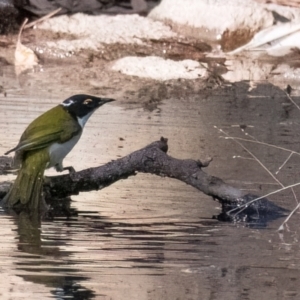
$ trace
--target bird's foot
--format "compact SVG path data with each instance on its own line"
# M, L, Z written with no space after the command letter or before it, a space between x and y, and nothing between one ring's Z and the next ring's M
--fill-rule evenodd
M76 171L75 170L72 166L68 166L70 167L64 167L63 170L68 170L69 172L69 174L72 180L76 179L75 178Z
M67 167L65 167L64 166L63 171L68 170L69 172L69 174L73 174L76 173L75 169L71 166Z

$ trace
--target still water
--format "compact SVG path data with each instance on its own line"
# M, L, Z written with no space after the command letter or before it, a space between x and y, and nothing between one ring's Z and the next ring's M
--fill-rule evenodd
M73 197L68 213L41 221L22 213L17 216L0 211L0 269L1 273L0 290L0 299L94 299L131 300L244 299L300 299L300 285L299 212L294 215L283 232L277 232L283 218L270 223L263 229L250 228L242 224L221 223L211 217L221 212L218 203L189 186L174 180L147 174L138 174L126 180L122 180L99 192L82 193ZM171 94L150 107L138 102L138 97L133 92L131 102L119 96L118 101L101 108L91 117L78 144L65 160L65 165L71 165L77 170L99 165L126 155L158 139L162 136L169 138L169 155L179 158L201 159L210 156L214 159L206 171L221 178L231 184L256 194L262 195L279 187L269 174L240 147L231 140L225 140L215 126L224 130L232 136L247 138L240 127L260 141L299 151L299 112L293 105L286 109L287 98L280 89L268 83L260 83L252 90L246 81L208 90L198 90L195 84L189 92L179 88L181 83L173 83L179 92L178 96ZM40 114L71 95L79 92L97 94L88 84L84 89L80 84L56 85L52 70L45 69L43 74L26 74L16 79L12 68L6 67L1 69L0 84L5 91L0 94L0 154L14 146L28 123ZM288 156L287 152L253 143L246 143L247 148L252 152L274 173ZM298 167L300 159L294 154L277 176L284 186L299 181ZM297 203L289 190L272 196L271 200L287 209L293 209ZM120 75L118 86L126 91L126 80ZM135 82L137 92L145 82ZM146 85L154 87L150 91L155 90L156 83L148 81ZM14 178L10 176L1 176L1 181ZM47 175L56 175L53 170ZM300 102L299 97L294 100Z

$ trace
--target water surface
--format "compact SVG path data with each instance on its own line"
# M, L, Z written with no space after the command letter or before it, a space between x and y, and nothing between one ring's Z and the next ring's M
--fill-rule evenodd
M218 203L189 186L175 180L147 174L139 174L126 180L122 180L99 192L84 193L73 197L68 216L64 215L41 221L24 213L16 216L0 212L1 226L0 267L2 278L0 285L1 299L154 299L300 299L299 212L288 223L289 227L279 234L277 230L283 220L276 220L263 229L248 228L243 224L221 223L211 217L221 212ZM0 95L0 154L14 146L28 123L40 114L76 92L119 95L118 101L101 108L91 117L78 144L65 160L65 165L73 165L76 170L99 165L130 153L164 136L169 138L169 154L175 157L200 159L210 155L214 160L206 171L238 187L260 195L277 189L278 185L260 165L251 159L248 153L231 140L225 140L215 126L222 129L231 135L247 138L241 128L258 140L299 151L299 112L293 105L286 109L287 97L280 89L266 82L251 90L247 81L212 89L199 90L196 83L174 83L168 91L162 92L156 82L133 79L127 87L128 79L119 74L118 83L105 81L98 90L83 81L66 83L58 80L60 72L66 72L63 66L56 67L57 81L53 76L55 70L45 68L43 73L26 74L16 78L11 67L2 68L0 83L6 91ZM287 152L248 142L247 146L274 174L288 156ZM299 157L294 155L279 173L278 178L285 185L299 181L298 169ZM275 195L270 199L277 204L292 210L297 203L289 190ZM155 100L146 103L137 101L145 95ZM14 176L1 176L2 182ZM156 101L161 93L166 96Z

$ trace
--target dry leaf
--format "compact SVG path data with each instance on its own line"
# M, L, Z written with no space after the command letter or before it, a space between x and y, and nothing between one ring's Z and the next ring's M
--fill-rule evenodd
M15 58L14 62L16 69L17 74L19 74L23 71L29 69L38 64L38 59L34 52L29 48L25 46L21 43L21 36L23 29L26 24L28 20L27 18L23 23L20 29L16 46L15 54Z

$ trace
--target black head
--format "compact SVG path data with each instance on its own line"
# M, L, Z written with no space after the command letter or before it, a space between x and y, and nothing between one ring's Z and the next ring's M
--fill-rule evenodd
M101 98L93 96L82 94L77 94L79 95L74 95L70 97L62 102L62 106L72 115L75 117L80 118L80 119L90 115L98 108L104 104L110 102L115 101L115 99L105 98Z

